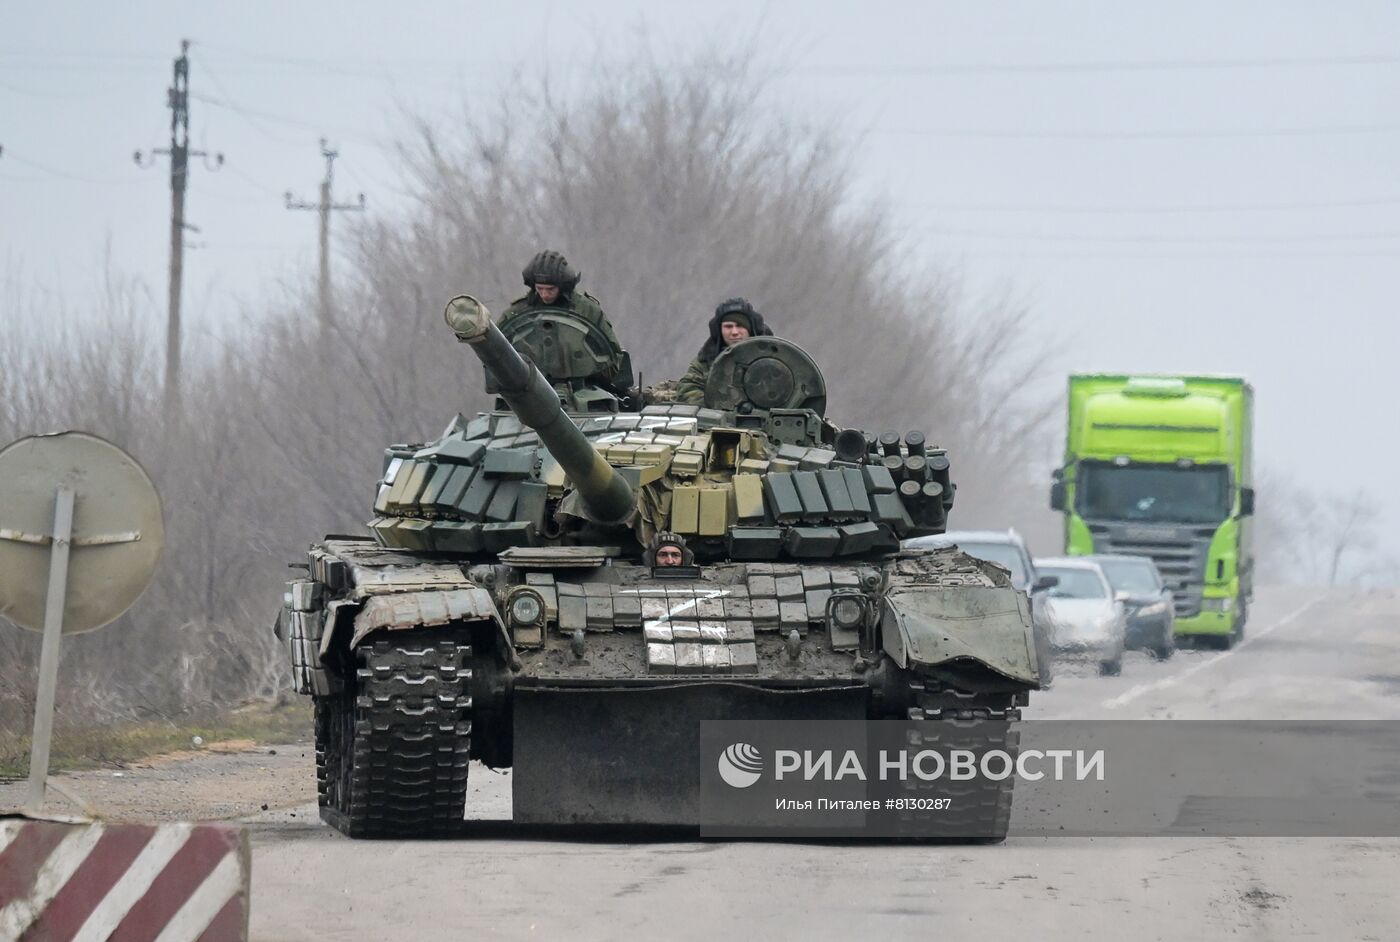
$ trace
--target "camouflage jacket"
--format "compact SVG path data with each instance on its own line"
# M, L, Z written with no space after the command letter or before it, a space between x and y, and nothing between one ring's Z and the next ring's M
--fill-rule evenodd
M556 303L549 305L543 303L532 288L527 294L515 300L511 304L498 318L498 325L502 327L517 317L529 311L557 308L568 310L580 315L602 331L613 346L620 351L622 347L610 322L597 299L586 292L576 289L568 297L561 295Z
M687 370L676 386L676 401L692 404L703 404L705 388L714 357L706 358L698 355L692 362Z
M543 303L532 288L527 294L515 300L498 318L498 326L503 328L513 320L530 312L557 309L568 310L581 316L600 330L620 357L622 348L613 327L597 299L586 292L576 289L567 296L561 294L559 300L552 304ZM602 378L608 382L612 382L620 378L620 369Z
M683 376L676 384L676 401L692 404L703 404L705 389L710 371L716 358L725 348L721 334L722 319L718 311L709 323L709 336ZM751 336L772 336L773 332L759 312L753 311L750 316L752 325Z

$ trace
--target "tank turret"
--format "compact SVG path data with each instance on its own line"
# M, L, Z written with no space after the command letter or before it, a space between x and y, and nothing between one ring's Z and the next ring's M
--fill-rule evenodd
M494 379L496 392L523 424L535 432L543 445L570 478L589 518L600 524L622 524L631 517L637 497L623 477L600 454L564 410L559 395L537 368L516 350L490 318L488 309L473 297L462 295L450 301L443 315L460 340L466 343Z
M892 552L902 539L942 532L954 495L945 454L916 433L870 438L858 430L839 428L825 418L826 388L821 371L809 355L790 340L764 336L723 351L713 365L704 406L658 401L638 408L634 391L606 389L595 380L601 355L584 320L564 309L515 319L502 331L479 300L462 295L448 303L444 320L486 368L486 389L497 397L495 409L468 421L459 416L436 442L391 446L370 526L385 547L488 557L512 547L591 545L614 547L618 555L639 558L646 543L659 530L681 534L700 560L830 559Z

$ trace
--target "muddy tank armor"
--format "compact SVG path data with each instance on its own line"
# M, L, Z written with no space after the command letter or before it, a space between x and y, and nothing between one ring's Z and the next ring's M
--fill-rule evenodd
M915 719L935 743L945 725L1014 720L1039 681L1028 604L1002 569L950 549L901 552L900 539L942 532L954 497L947 456L918 433L870 435L827 422L823 375L807 353L781 338L754 338L721 353L712 372L704 405L652 404L580 381L605 351L587 324L555 311L551 327L521 323L507 338L477 301L463 296L448 304L447 323L485 367L498 408L469 420L458 415L436 441L388 447L366 537L331 536L310 548L309 573L289 584L277 630L289 646L297 690L314 698L319 804L324 820L351 836L428 836L454 833L464 822L469 760L512 770L514 820L526 823L696 825L700 811L696 767L700 721L707 719ZM956 811L969 835L998 840L1006 832L1011 781L977 785ZM645 566L643 552L659 530L682 535L697 565L671 573ZM547 380L532 358L553 363Z

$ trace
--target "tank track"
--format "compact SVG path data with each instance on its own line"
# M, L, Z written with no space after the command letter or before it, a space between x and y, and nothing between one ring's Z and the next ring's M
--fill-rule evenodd
M1014 759L1019 753L1019 732L1011 725L1020 720L1020 710L1014 706L1012 694L971 694L911 681L910 690L915 704L908 709L908 719L919 723L910 745L920 749L952 745L979 750L1004 750ZM946 778L931 782L913 780L907 783L910 798L921 794L952 799L952 806L945 811L911 812L910 827L930 837L985 843L1001 843L1008 834L1015 778L1014 774L998 782L979 777L969 781L951 781Z
M429 837L457 833L463 825L471 738L471 646L464 639L433 630L395 631L357 650L354 681L335 697L317 698L315 723L319 805L322 820L351 837Z

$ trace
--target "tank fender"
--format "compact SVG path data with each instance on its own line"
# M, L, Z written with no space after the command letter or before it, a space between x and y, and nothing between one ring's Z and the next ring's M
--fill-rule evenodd
M502 617L487 589L477 586L444 590L419 591L368 595L354 621L354 632L349 644L353 651L372 633L381 630L401 630L442 625L458 621L491 621L500 635L499 655L507 660L511 655L512 645Z
M906 669L956 667L955 662L973 661L1001 676L1030 687L1039 687L1039 677L1028 597L1011 587L950 586L941 588L912 588L892 591L884 598L881 624L882 648L899 667Z
M319 649L319 656L324 662L333 649L337 639L347 631L354 631L349 626L353 624L354 618L360 607L359 600L343 599L327 603L325 625Z

